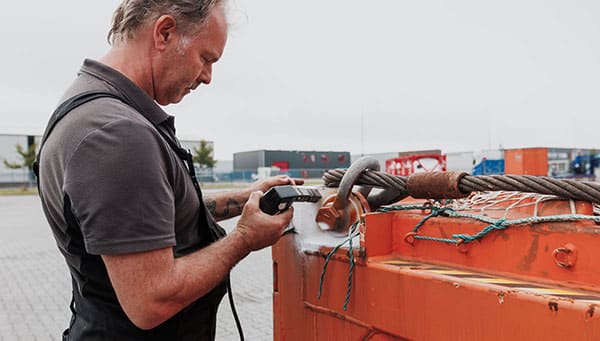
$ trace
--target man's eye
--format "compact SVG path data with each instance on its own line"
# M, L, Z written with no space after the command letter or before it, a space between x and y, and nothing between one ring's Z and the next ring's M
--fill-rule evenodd
M213 64L219 59L217 58L210 57L204 56L202 56L202 60L204 64Z

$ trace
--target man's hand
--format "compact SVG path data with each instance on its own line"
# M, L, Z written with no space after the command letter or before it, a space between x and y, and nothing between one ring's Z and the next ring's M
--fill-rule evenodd
M292 178L287 175L279 175L256 181L249 187L252 192L256 191L260 191L264 193L272 187L286 185L300 185L304 184L304 179L296 178Z
M260 190L251 194L248 201L244 207L242 214L233 233L239 234L245 242L247 248L247 252L258 250L271 245L278 241L286 227L289 225L293 215L293 208L288 209L280 214L272 216L261 211L259 207L259 201L263 194Z
M216 193L206 193L205 198L205 204L210 212L217 221L231 218L237 216L241 213L243 208L252 192L260 191L264 193L272 187L284 185L302 185L305 181L302 179L292 178L286 175L280 175L256 181L247 188L241 191L232 191Z

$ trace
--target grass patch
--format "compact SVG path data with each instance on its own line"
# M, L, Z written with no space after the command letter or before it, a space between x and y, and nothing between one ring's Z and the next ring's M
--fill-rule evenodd
M0 188L0 195L37 195L38 193L37 188L33 187L29 187L31 188Z
M203 189L231 189L244 188L248 187L251 183L239 182L240 183L234 182L210 182L208 183L200 183L200 187Z

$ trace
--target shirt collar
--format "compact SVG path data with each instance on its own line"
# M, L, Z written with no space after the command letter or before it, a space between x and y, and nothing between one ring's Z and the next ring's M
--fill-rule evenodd
M116 70L106 65L91 59L85 59L80 71L82 73L88 74L107 83L117 91L119 96L123 96L126 100L135 105L135 108L140 110L142 115L147 118L150 122L156 125L165 124L175 132L174 121L174 117L168 114L144 91L123 74Z

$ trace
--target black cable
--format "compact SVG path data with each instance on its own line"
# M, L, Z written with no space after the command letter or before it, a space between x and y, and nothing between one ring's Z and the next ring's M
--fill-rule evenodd
M240 341L244 341L244 336L243 331L239 317L237 313L233 299L233 295L232 291L231 286L230 276L228 275L226 280L226 284L227 288L230 307L232 311L236 325L238 332L240 336Z

